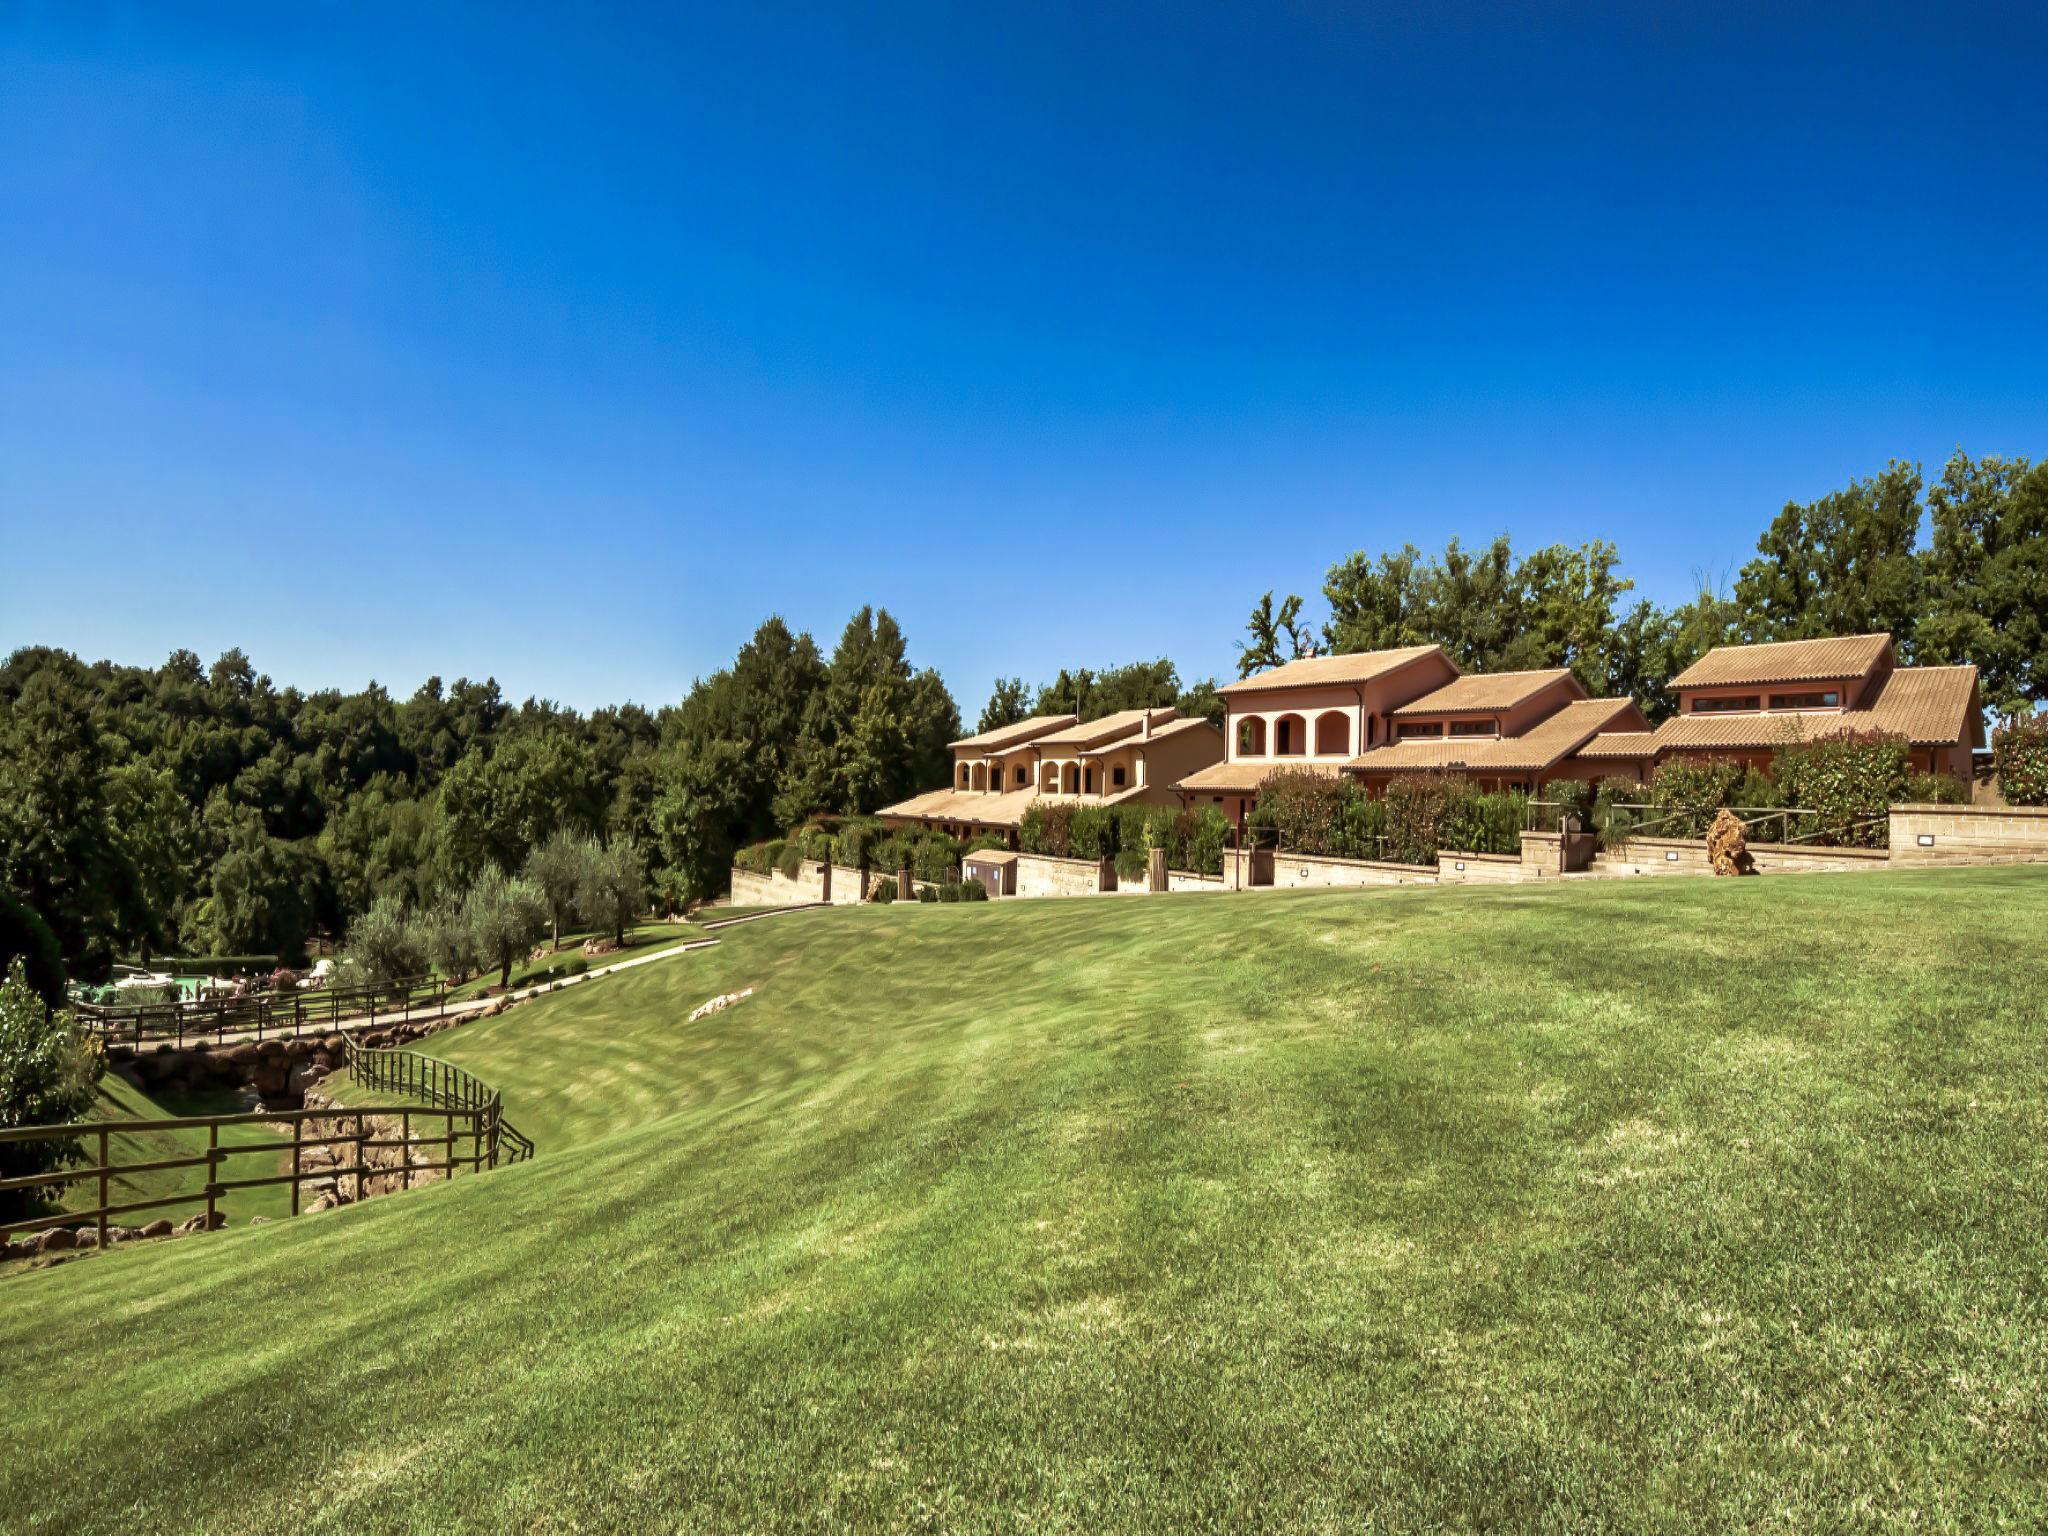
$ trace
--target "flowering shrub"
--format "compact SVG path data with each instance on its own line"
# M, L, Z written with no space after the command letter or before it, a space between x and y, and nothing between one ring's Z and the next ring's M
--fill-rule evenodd
M1812 840L1848 846L1883 846L1889 835L1883 821L1890 806L1905 799L1910 770L1910 748L1904 738L1883 733L1843 731L1803 745L1781 749L1774 760L1774 776L1788 806L1817 812L1817 822L1802 826L1801 831L1821 834Z

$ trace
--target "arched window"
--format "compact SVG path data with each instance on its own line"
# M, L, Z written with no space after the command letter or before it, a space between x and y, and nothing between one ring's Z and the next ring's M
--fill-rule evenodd
M1307 749L1307 736L1306 723L1300 715L1289 714L1281 717L1274 723L1274 756L1303 756Z
M1126 786L1126 770L1124 766L1118 765L1113 768L1111 778L1112 787L1120 789Z
M1063 771L1063 789L1066 794L1080 794L1081 784L1079 764L1067 763Z
M958 786L962 791L970 787L970 766L963 762L958 766Z
M1243 757L1262 757L1266 755L1266 729L1264 720L1253 715L1240 721L1238 727L1238 756Z
M985 765L975 764L972 769L970 785L971 789L978 792L986 789L986 772Z
M1332 710L1320 715L1315 724L1315 750L1318 755L1350 755L1350 721L1343 712Z
M1040 792L1050 794L1059 792L1059 769L1056 763L1046 762L1040 766Z

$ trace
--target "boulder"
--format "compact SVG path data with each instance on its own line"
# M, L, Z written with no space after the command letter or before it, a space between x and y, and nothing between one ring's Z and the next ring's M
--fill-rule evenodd
M209 1219L208 1213L202 1212L190 1217L176 1228L177 1234L182 1235L223 1228L226 1224L226 1217L215 1210Z
M83 1249L88 1248L95 1248L99 1246L98 1232L96 1227L81 1227L75 1230L75 1247Z
M269 1218L260 1215L251 1218L249 1225L254 1226L260 1226L268 1224Z
M1746 847L1746 833L1744 825L1730 810L1723 808L1717 814L1706 835L1706 844L1713 872L1717 876L1738 876L1750 872L1753 866Z
M289 1095L303 1095L306 1089L319 1082L328 1075L327 1069L309 1063L303 1062L293 1066L288 1076L286 1090Z
M173 1225L168 1219L158 1218L145 1224L137 1230L137 1236L146 1239L162 1237L172 1235L174 1230Z
M225 1059L237 1066L245 1068L256 1062L259 1054L257 1043L250 1041L245 1041L235 1045L226 1052Z
M76 1246L76 1235L69 1229L58 1227L43 1231L37 1243L38 1252L44 1252L70 1250Z

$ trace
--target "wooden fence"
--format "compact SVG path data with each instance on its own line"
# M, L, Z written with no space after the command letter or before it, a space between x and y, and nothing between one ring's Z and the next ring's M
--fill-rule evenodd
M447 1011L451 984L443 978L427 978L380 987L290 989L202 1000L119 1006L79 1003L72 1005L76 1016L110 1045L138 1046L149 1041L174 1042L179 1046L209 1039L218 1044L230 1034L257 1038L329 1032L344 1019L367 1018L373 1025L380 1010L393 1017L412 1016L429 1009L438 1017Z
M170 1118L104 1121L0 1129L0 1143L63 1141L97 1149L97 1158L79 1166L0 1179L0 1191L46 1194L72 1184L96 1183L97 1203L89 1209L52 1212L0 1224L0 1236L61 1226L95 1223L99 1247L107 1246L109 1217L204 1203L207 1227L215 1226L220 1196L234 1190L289 1184L292 1215L299 1214L303 1184L331 1180L361 1200L367 1179L395 1176L406 1189L417 1175L476 1172L532 1158L535 1145L503 1119L498 1092L461 1068L417 1052L389 1049L352 1052L351 1067L363 1085L405 1094L418 1102ZM207 1150L187 1156L115 1161L113 1138L131 1132L204 1131ZM142 1200L115 1202L112 1185L120 1176L203 1168L205 1180L197 1190ZM265 1154L281 1162L288 1152L291 1171L237 1178L221 1177L229 1158ZM348 1149L349 1163L308 1167L303 1159L308 1146L339 1146ZM253 1126L275 1131L290 1127L289 1145L275 1134L256 1141L222 1143L221 1131ZM377 1166L365 1154L393 1148L403 1152L396 1166ZM307 1125L318 1120L332 1123L308 1141ZM439 1128L415 1139L414 1126L419 1120ZM379 1121L398 1121L398 1136L391 1137ZM416 1149L429 1153L428 1161L412 1161Z

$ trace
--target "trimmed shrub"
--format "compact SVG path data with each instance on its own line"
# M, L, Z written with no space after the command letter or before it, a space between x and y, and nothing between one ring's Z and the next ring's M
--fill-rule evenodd
M1277 835L1277 846L1284 851L1327 855L1335 852L1351 801L1363 795L1358 786L1332 776L1299 769L1276 771L1261 783L1254 816L1261 830L1269 828Z
M1076 808L1068 804L1049 806L1033 805L1026 813L1020 826L1020 845L1025 852L1054 857L1072 857L1071 826Z
M1391 779L1385 791L1387 858L1395 862L1419 865L1435 865L1446 823L1459 811L1464 801L1476 793L1469 780L1456 776L1433 774L1403 774Z
M1819 840L1848 846L1883 846L1888 839L1887 808L1905 798L1909 777L1910 747L1903 737L1881 733L1845 731L1804 745L1781 749L1775 759L1775 776L1789 806L1816 812Z
M982 882L976 880L962 882L960 899L965 902L986 902L989 898L988 890Z
M804 857L803 850L799 842L788 842L781 846L776 855L775 866L786 878L796 878L800 873Z
M1993 739L1993 763L2003 798L2011 806L2048 806L2048 713L2037 713L2026 719L2009 722L1995 731Z
M916 888L916 899L921 903L934 904L940 899L939 892L936 887L928 885L921 885Z
M1331 850L1334 857L1379 860L1386 856L1388 808L1385 801L1372 798L1361 787L1353 786L1353 792L1345 803L1343 820L1336 833Z
M1648 788L1629 777L1613 775L1601 778L1595 787L1590 823L1602 846L1625 839L1628 829L1641 813L1621 810L1621 806L1631 806L1647 803Z
M561 969L563 974L569 976L576 976L585 974L589 968L588 960L579 956L568 961Z
M1906 802L1952 805L1969 803L1971 797L1970 788L1954 775L1946 772L1909 774L1905 794Z
M1654 835L1681 838L1702 837L1718 810L1730 804L1736 787L1743 780L1746 771L1740 762L1720 759L1689 759L1679 758L1659 766L1649 786L1648 801L1661 815L1649 818L1657 824Z
M1439 847L1462 852L1506 855L1520 853L1520 835L1526 823L1527 796L1519 791L1493 793L1473 792L1451 795L1439 829Z
M1117 850L1118 818L1113 810L1097 807L1074 807L1069 824L1068 835L1071 857L1094 860L1113 856Z
M878 881L869 893L869 900L878 904L889 904L897 900L898 896L896 882L892 878Z
M1772 809L1782 807L1785 803L1782 787L1770 774L1753 767L1747 767L1731 790L1729 806L1747 809Z
M1224 857L1230 834L1230 823L1218 809L1210 806L1179 813L1173 822L1169 847L1169 867L1183 871L1214 876L1222 874Z
M779 845L762 842L740 849L733 856L733 866L765 877L775 868L775 856L779 849Z
M967 842L963 850L963 854L970 854L978 851L989 850L1003 851L1009 846L1007 840L1002 834L991 832L983 832L976 835Z
M941 834L930 833L916 839L910 846L910 866L915 877L922 881L938 883L958 882L959 843Z

